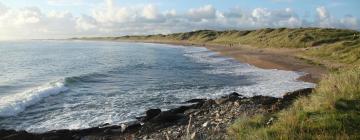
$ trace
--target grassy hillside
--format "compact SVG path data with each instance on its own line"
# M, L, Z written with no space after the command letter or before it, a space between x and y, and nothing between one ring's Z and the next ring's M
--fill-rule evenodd
M170 35L165 35L157 34L159 35L136 36L108 37L97 39L120 40L134 40L157 41L179 41L193 43L197 44L198 43L216 44L223 45L228 45L247 44L258 47L277 47L296 48L300 48L312 46L316 46L342 41L351 41L355 39L359 39L360 34L358 31L348 30L335 29L313 28L297 28L293 29L285 28L272 29L269 28L265 29L241 31L234 30L224 31L202 30L190 32L169 34Z
M204 44L228 46L247 45L263 48L292 48L301 50L299 54L290 54L328 67L333 69L333 65L346 65L346 67L338 67L320 81L319 85L310 96L298 99L294 104L287 109L274 114L251 116L239 116L238 121L228 128L228 133L229 139L333 139L360 139L360 37L359 31L334 29L308 28L289 29L283 28L279 29L267 29L243 31L219 31L203 30L191 32L165 35L132 36L96 38L102 40L126 40L137 41L160 42L177 42L197 44ZM85 39L96 39L94 38L82 38Z
M167 42L201 44L229 46L248 45L255 47L266 48L306 48L306 50L297 57L308 59L318 64L328 63L329 64L354 64L359 63L360 53L360 32L352 30L318 28L297 28L293 29L285 28L272 29L268 28L266 29L239 31L235 30L223 31L204 30L182 33L177 33L165 35L157 34L159 35L135 36L107 37L87 38L80 38L84 39L111 40L132 41L163 42Z
M329 75L321 81L319 85L311 96L298 99L291 107L278 113L267 116L263 116L259 115L254 117L241 116L236 123L231 126L228 131L230 139L279 139L360 139L360 67L356 66L356 67L346 70L335 72ZM268 123L271 118L276 120L270 124Z

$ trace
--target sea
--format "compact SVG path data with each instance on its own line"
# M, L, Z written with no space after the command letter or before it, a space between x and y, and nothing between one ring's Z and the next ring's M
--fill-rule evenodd
M248 97L259 95L281 97L287 92L293 91L304 88L314 87L315 84L296 80L305 73L272 69L263 69L222 56L203 47L144 43L135 43L100 41L52 40L22 40L20 41L0 41L0 129L7 129L24 130L36 133L62 129L81 129L99 126L105 124L117 125L125 122L134 121L136 117L144 115L145 110L156 108L166 110L184 105L187 100L200 98L213 99L235 92Z

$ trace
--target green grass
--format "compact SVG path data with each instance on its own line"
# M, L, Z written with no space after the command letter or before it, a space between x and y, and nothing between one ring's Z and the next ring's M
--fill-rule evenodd
M324 78L311 96L298 99L291 107L278 113L271 115L273 116L259 115L250 117L246 116L241 116L228 130L229 139L360 139L360 66L355 66L350 69L333 72ZM271 116L277 119L270 125L265 125Z
M120 40L127 40L150 41L179 41L192 43L199 44L203 43L210 44L229 45L246 44L258 47L272 47L277 48L281 47L286 48L300 48L323 45L341 41L350 41L359 38L360 33L358 31L339 29L315 28L277 28L279 29L265 28L267 29L251 30L242 31L234 30L222 31L206 30L192 31L194 32L177 33L165 35L159 34L155 35L137 36L106 37L98 37L93 39ZM90 38L81 38L84 39L92 39Z
M316 65L323 65L331 69L337 68L321 80L315 91L308 97L304 97L296 100L294 104L287 109L274 114L250 116L240 116L236 122L228 128L228 133L229 139L324 139L360 139L360 37L359 31L337 29L315 28L297 28L293 29L285 28L241 31L234 30L220 31L204 30L182 33L163 35L132 36L112 37L80 38L85 39L131 41L172 42L179 42L197 44L206 44L227 46L248 45L260 48L305 48L300 54L295 54L306 62ZM270 124L266 124L270 118L275 118L274 122Z
M262 48L305 48L310 49L299 56L304 59L308 59L311 62L319 64L352 64L359 63L360 51L360 32L352 30L319 28L281 28L275 29L268 28L264 29L240 31L236 30L221 31L205 30L164 35L160 34L155 35L137 36L104 37L82 38L79 39L86 39L121 41L139 41L162 42L179 42L195 44L204 44L228 46L247 45Z
M304 53L304 56L312 58L316 58L318 60L327 60L333 63L348 64L359 64L360 62L360 39L353 39L355 40L341 41L331 44L327 44L321 47L312 49Z

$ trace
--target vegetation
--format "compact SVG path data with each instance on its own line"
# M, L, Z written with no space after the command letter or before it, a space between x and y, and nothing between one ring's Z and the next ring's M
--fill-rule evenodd
M291 107L271 116L264 116L260 115L253 117L242 116L238 121L229 128L228 132L231 139L360 139L360 67L356 66L356 67L346 70L334 72L322 80L319 85L311 96L298 99ZM266 126L266 124L270 118L276 118L274 123Z
M278 29L266 29L243 31L219 31L203 30L191 32L165 35L131 36L99 38L95 39L143 41L158 42L178 42L196 44L204 44L228 46L247 45L264 48L292 48L302 50L297 56L314 64L320 64L332 68L337 68L321 80L318 86L310 96L299 98L293 105L286 109L274 114L251 116L240 116L237 122L228 128L228 135L230 139L334 139L360 139L360 36L360 32L351 30L312 28L300 28L296 29L280 28ZM346 67L338 67L338 65L346 65Z
M313 62L311 63L322 64L326 63L335 65L338 64L350 64L359 63L360 53L360 32L352 30L319 28L296 28L292 29L288 28L281 28L275 29L267 28L266 29L239 31L235 30L224 31L202 30L183 33L177 33L165 35L160 34L156 35L136 36L107 37L85 38L80 38L83 39L112 40L158 42L168 42L196 44L201 45L205 44L210 45L234 46L241 45L249 45L262 48L304 48L308 49L298 56ZM327 66L331 67L333 66L327 65Z
M95 39L118 40L129 40L152 41L166 41L185 42L197 44L203 44L234 45L242 44L246 44L258 47L275 47L298 48L302 48L312 46L317 46L342 41L351 41L359 38L360 33L358 31L337 29L313 28L298 28L294 29L286 28L280 28L276 29L266 28L267 29L252 30L240 31L234 30L224 31L202 30L190 32L182 33L176 33L167 35L157 34L159 35L136 36L129 36L115 37L81 38L84 39Z

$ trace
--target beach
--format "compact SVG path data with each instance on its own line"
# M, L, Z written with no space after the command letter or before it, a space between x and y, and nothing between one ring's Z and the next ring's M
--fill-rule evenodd
M79 139L83 138L94 139L104 138L117 139L137 139L141 138L146 139L173 139L188 137L199 138L204 137L208 138L216 136L219 140L226 138L226 128L230 125L240 116L245 115L266 114L278 111L290 105L292 101L299 96L308 95L312 90L311 88L297 91L286 93L281 93L287 98L277 97L261 96L246 97L234 92L216 99L192 99L185 102L193 104L189 106L185 105L169 110L151 109L146 111L146 116L140 117L137 121L133 121L118 125L105 124L101 126L84 129L74 130L55 130L43 133L31 133L23 131L18 132L11 130L2 131L6 138L16 138L20 139L27 137L36 139L40 138L49 139L53 137L56 139ZM290 55L295 50L287 50L275 51L264 49L258 49L246 46L220 46L201 44L194 44L174 42L166 42L168 44L204 47L208 49L224 56L233 58L243 63L247 63L261 68L268 69L291 70L301 72L310 73L311 75L304 76L300 79L309 82L316 82L321 75L325 70L321 67L314 67ZM165 42L153 42L143 41L147 43L159 43L164 44Z

